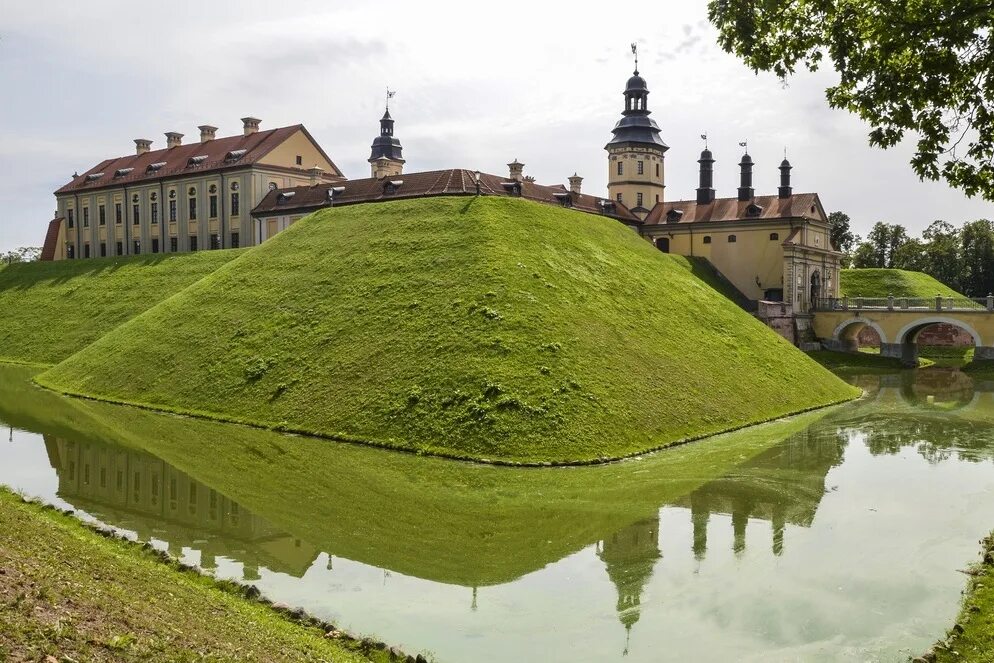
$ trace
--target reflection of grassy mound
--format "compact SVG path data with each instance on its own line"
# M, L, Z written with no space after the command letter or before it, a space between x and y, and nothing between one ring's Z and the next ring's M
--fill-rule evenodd
M636 521L653 516L662 504L674 502L810 425L832 410L825 410L611 465L557 469L501 468L400 454L214 422L169 416L92 401L69 399L22 388L9 370L0 370L0 385L9 384L0 397L22 392L18 398L0 398L0 421L13 420L39 432L96 444L111 444L149 452L287 532L328 553L421 578L468 586L482 586L509 582L605 538Z
M933 298L939 295L946 297L960 298L964 296L925 273L895 269L867 269L849 269L840 271L840 296L877 298L889 296L915 298Z
M99 337L209 273L237 255L239 251L213 251L178 255L161 255L124 258L15 264L0 270L0 360L7 361L50 364L58 362L88 345Z
M45 385L69 392L459 457L528 461L571 461L620 456L854 397L854 391L697 278L685 257L663 255L622 225L608 219L522 200L494 198L435 198L329 209L310 217L102 339L39 378Z

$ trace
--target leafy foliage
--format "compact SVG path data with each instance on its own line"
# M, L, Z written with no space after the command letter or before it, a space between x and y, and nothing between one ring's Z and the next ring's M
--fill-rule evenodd
M523 200L457 196L328 209L314 214L92 345L38 378L46 385L70 392L418 451L473 458L524 461L575 461L615 457L849 398L854 391L698 278L689 259L663 254L614 220Z
M909 132L917 139L917 151L910 164L921 179L943 179L967 193L994 201L994 80L989 73L994 67L994 4L984 0L919 0L901 3L890 0L763 0L756 2L710 0L709 17L720 32L719 43L727 51L737 54L749 67L787 77L803 66L814 71L827 60L839 74L840 81L826 90L830 106L852 112L871 125L869 144L884 148L899 144Z
M10 264L26 262L32 262L38 260L41 254L41 247L20 247L5 253L0 253L0 264Z

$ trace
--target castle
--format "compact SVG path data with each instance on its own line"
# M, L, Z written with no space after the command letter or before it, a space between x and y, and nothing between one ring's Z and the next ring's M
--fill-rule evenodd
M754 163L747 151L740 160L740 183L735 197L716 198L713 179L714 156L706 145L698 160L700 181L695 200L667 201L664 197L666 144L648 106L649 86L636 69L624 89L624 109L605 148L609 164L607 198L581 193L582 178L574 173L567 185L541 185L523 174L523 163L511 161L506 177L464 169L404 173L403 150L387 105L369 155L370 178L348 180L302 124L263 131L257 118L243 117L243 135L217 138L214 126L201 125L199 143L183 144L180 132L166 132L166 148L152 151L150 139L135 139L135 154L102 161L56 191L57 209L46 236L42 258L47 260L91 258L257 246L310 212L326 207L405 198L444 195L486 195L515 196L608 217L626 225L662 251L693 257L715 273L746 307L756 311L789 339L801 340L806 323L803 318L817 298L837 296L840 253L831 245L829 220L816 193L793 193L790 164L786 159L779 165L780 185L776 194L756 196L752 183Z

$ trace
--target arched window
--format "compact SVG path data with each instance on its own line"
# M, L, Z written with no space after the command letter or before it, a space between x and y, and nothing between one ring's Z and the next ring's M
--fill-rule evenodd
M708 235L707 235L703 237L703 243L706 244L711 244L712 242L712 237Z
M737 239L736 235L729 235L727 241L730 243L734 243L738 240Z
M769 237L770 241L778 241L779 239L779 234L776 232L772 232L774 233L770 233Z

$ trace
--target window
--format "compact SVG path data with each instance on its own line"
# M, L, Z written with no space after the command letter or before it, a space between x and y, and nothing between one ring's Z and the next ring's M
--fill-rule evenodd
M100 226L104 226L106 223L106 214L105 205L98 205L98 217Z
M89 207L83 207L83 227L85 228L89 227Z
M703 243L706 244L711 244L712 240L711 236L707 236L707 235L703 237Z
M197 219L197 198L189 198L189 220L193 221Z
M105 242L101 242L100 245L100 257L106 257L107 253L107 247Z
M637 162L637 174L641 175L644 174L644 161L640 160L638 161Z
M118 202L119 203L115 203L115 220L116 224L121 224L123 221L123 208L122 203Z
M90 258L90 246L87 242L85 245L84 243L84 258Z
M170 240L170 252L174 253L178 251L178 241L177 237L171 237Z
M231 201L230 212L231 216L239 216L239 195L236 191L231 194Z
M158 202L151 202L150 208L151 224L158 224Z
M643 193L639 192L637 194L637 207L642 207L643 201Z
M779 234L776 232L772 232L769 236L770 241L775 241L779 240Z
M302 166L302 157L301 155L297 155L295 161L295 162L297 166Z
M218 195L209 195L209 218L217 218L218 214Z
M655 176L658 177L660 176L660 165L661 164L657 163L655 165Z
M140 221L140 206L134 203L132 213L132 223L137 225Z
M123 246L123 242L119 241L117 242L116 243L116 255L123 255L124 253Z
M177 218L177 209L176 200L169 200L169 222L176 222Z
M660 202L660 196L661 195L657 194L655 196L655 202L658 203Z
M68 259L75 259L75 248L73 244L67 244L66 250L66 254Z
M211 250L216 250L220 248L219 235L217 234L211 234L209 240L209 245Z
M159 239L154 237L151 241L152 251L153 255L159 253Z
M231 235L230 248L239 248L240 244L240 236L238 232L232 232Z
M727 241L730 243L735 243L737 240L736 235L729 235Z
M617 163L617 174L622 176L623 172L623 164L620 160Z
M67 224L70 229L74 228L74 209L70 207L67 211Z
M138 256L141 252L141 244L139 240L134 240L133 245L133 254Z
M198 237L194 235L189 238L190 251L198 251Z
M616 196L616 199L618 203L622 202L622 194L620 193L619 192Z

